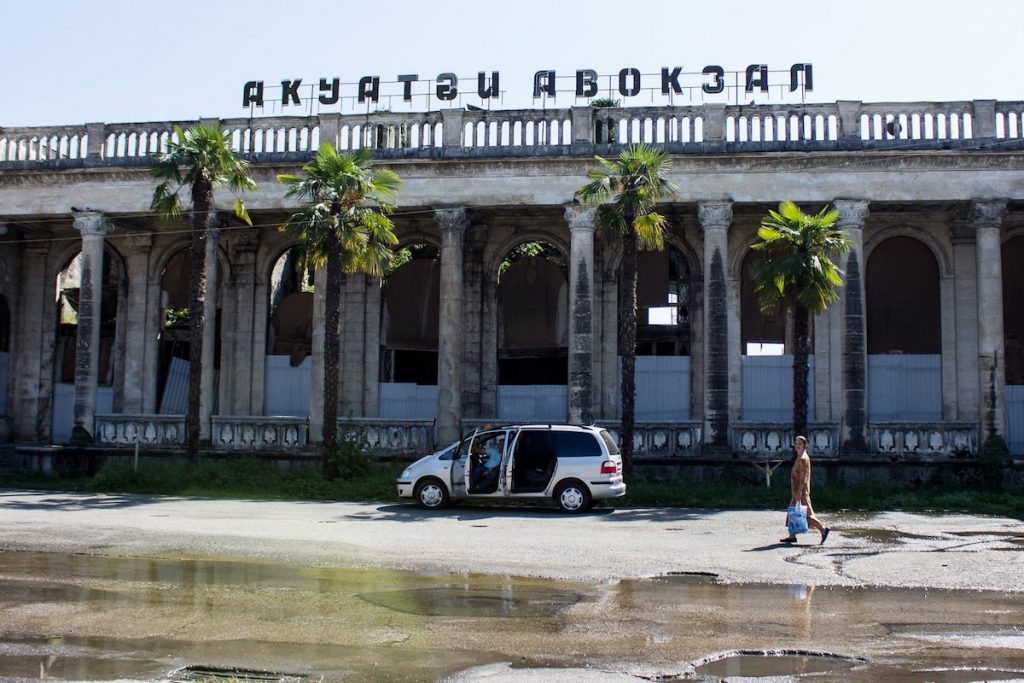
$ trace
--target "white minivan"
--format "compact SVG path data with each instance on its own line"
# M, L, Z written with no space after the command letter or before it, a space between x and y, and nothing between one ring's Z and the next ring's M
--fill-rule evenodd
M416 461L405 469L397 481L398 497L413 498L423 507L433 509L445 507L450 501L464 499L503 500L552 499L561 510L572 513L588 510L596 500L622 496L626 489L621 470L621 458L617 444L607 431L598 427L555 424L528 424L476 430L462 440Z

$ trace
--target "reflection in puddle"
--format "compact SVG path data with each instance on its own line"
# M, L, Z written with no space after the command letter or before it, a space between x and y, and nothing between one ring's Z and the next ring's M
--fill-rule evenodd
M502 662L539 671L572 668L590 672L610 671L664 679L685 675L681 663L701 661L700 676L788 676L795 679L852 681L977 680L960 676L968 665L992 679L1012 677L1003 673L1024 670L1024 595L1000 593L721 584L705 576L673 576L613 583L584 584L500 576L413 573L383 569L339 569L214 560L117 558L77 555L0 552L0 676L39 680L159 680L184 667L288 673L317 681L430 681ZM703 659L715 651L736 655L713 663ZM780 653L787 656L749 656L751 652Z
M730 655L695 667L696 673L703 676L738 677L793 676L798 675L841 671L852 667L857 663L840 657L826 655L804 654L780 654L749 653Z
M511 585L504 589L483 589L466 586L454 587L447 586L434 588L364 594L359 597L368 602L399 612L427 616L470 617L549 617L580 602L590 601L594 599L580 592L524 588L516 589Z

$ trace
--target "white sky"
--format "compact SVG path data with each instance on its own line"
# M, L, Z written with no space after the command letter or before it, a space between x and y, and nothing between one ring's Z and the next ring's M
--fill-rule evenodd
M452 71L475 96L478 71L500 71L505 100L494 108L531 107L534 71L553 68L563 77L586 67L607 75L632 66L646 74L677 66L696 72L713 63L732 71L743 71L749 63L766 63L773 70L804 62L814 64L814 90L805 97L808 102L1024 99L1019 57L1024 39L1024 3L1017 0L927 0L922 2L866 0L724 0L697 2L646 0L392 0L388 1L228 0L0 0L4 28L0 42L0 126L34 126L96 122L109 123L243 117L242 88L249 79L266 81L268 100L285 77L316 84L322 76L353 82L366 75L392 81L399 74L417 74L424 80ZM567 107L577 103L569 95L547 106ZM626 104L649 104L640 96ZM296 106L284 113L306 113ZM434 99L433 108L448 106Z

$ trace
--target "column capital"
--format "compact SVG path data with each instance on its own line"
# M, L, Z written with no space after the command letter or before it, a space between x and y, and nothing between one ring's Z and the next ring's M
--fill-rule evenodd
M863 229L866 220L870 213L869 206L869 201L858 199L834 199L833 205L839 214L837 222L837 226L840 230Z
M969 219L976 228L990 227L988 228L999 228L1006 213L1007 209L1007 199L989 199L985 200L972 200L969 211Z
M598 207L577 204L567 205L564 211L564 217L569 226L570 231L582 230L591 232L595 230L598 210Z
M433 214L435 221L440 227L442 234L447 233L454 233L460 236L464 234L469 222L468 213L465 207L435 209Z
M73 224L75 229L81 233L83 237L88 236L106 236L110 231L110 226L103 213L95 211L83 211L74 213L74 219Z
M697 217L700 221L700 227L707 230L710 227L723 227L728 228L732 221L732 200L708 200L701 202L697 202Z
M698 216L702 229L706 230L710 228L728 228L732 221L733 213L731 200L708 200L698 202L697 210Z

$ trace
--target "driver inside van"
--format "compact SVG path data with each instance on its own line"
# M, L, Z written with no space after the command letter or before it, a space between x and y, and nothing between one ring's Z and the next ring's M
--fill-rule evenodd
M504 439L499 437L488 442L485 448L481 442L473 445L474 466L471 472L471 479L474 491L488 493L496 490L499 469Z

